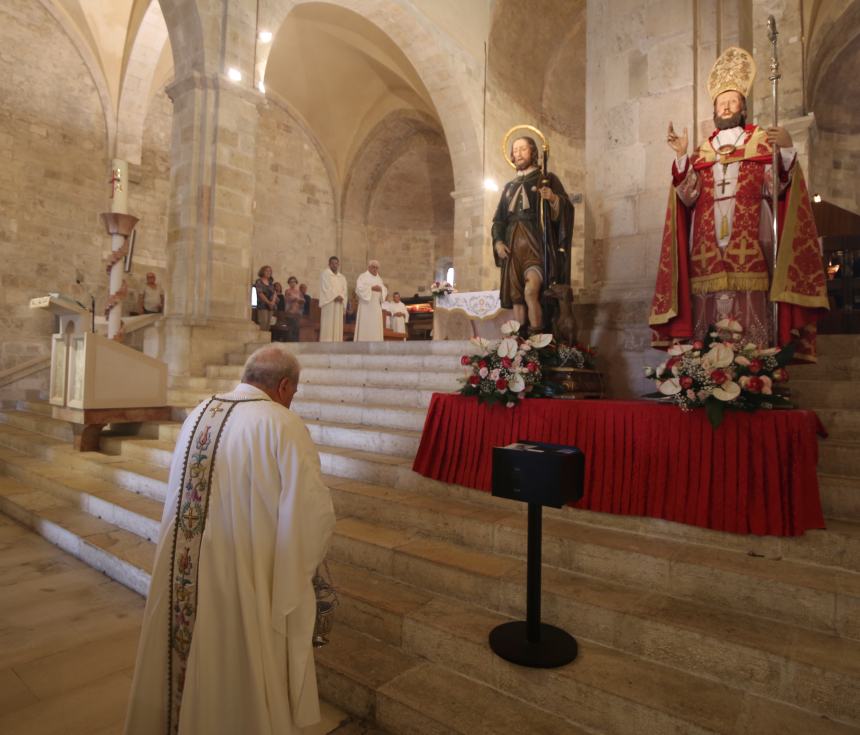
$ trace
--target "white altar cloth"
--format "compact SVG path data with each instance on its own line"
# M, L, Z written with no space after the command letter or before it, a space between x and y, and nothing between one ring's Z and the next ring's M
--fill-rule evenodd
M502 309L498 290L474 292L457 292L436 297L434 305L433 340L466 340L476 335L492 339L500 337L500 328L503 323L513 318L512 310Z

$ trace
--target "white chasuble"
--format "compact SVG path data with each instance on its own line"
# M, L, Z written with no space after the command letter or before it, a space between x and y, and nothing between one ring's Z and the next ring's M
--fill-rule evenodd
M358 298L358 305L355 330L354 341L382 341L384 336L383 327L382 302L386 300L387 290L381 277L366 271L359 276L356 283L356 291ZM383 289L379 291L371 290L376 284Z
M339 342L343 340L344 308L348 298L346 278L340 273L333 273L330 268L326 268L321 275L319 304L321 309L319 342ZM334 301L339 295L343 301Z
M165 733L223 735L245 732L266 735L297 733L319 720L319 706L311 639L314 627L316 603L311 578L324 557L335 522L329 490L322 482L317 452L300 418L254 387L242 383L232 392L197 407L183 425L171 465L164 511L139 646L125 732L129 735L161 735ZM188 543L198 544L197 556L182 557ZM184 677L175 676L177 647ZM208 494L195 481L209 475ZM218 422L229 409L218 436Z

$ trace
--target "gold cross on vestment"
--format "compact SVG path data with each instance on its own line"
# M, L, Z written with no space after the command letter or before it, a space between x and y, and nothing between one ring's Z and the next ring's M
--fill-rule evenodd
M220 405L216 405L209 409L209 413L211 413L213 417L214 416L215 416L219 413L223 412L224 410Z
M735 248L734 246L727 251L731 254L738 256L738 261L739 265L745 265L748 255L753 256L760 252L758 248L749 244L749 240L746 238L742 238Z
M701 250L696 254L692 255L691 259L700 266L702 272L706 273L708 270L710 262L716 257L716 253L709 253L705 250Z

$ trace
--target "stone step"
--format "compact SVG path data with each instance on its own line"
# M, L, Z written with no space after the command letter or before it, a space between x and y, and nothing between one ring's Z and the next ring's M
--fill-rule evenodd
M819 480L821 492L822 506L826 517L838 519L860 521L860 481L855 477L842 476L835 474L819 474Z
M0 410L0 422L27 431L48 436L60 440L70 442L74 441L74 433L72 425L68 422L53 419L50 415L43 412L33 412L16 407L14 408Z
M860 410L839 408L833 409L818 408L816 412L828 432L830 438L840 440L860 441Z
M713 604L824 630L843 630L845 625L852 625L850 612L843 621L834 620L825 600L840 598L846 606L860 603L860 524L831 521L832 530L810 533L798 539L770 538L747 541L748 537L736 536L731 541L740 548L725 548L714 539L709 547L683 539L650 536L548 516L543 522L544 562L563 570L675 596L699 600L705 594ZM437 498L357 482L329 480L339 513L364 522L383 524L386 528L410 530L473 549L522 559L526 554L526 525L524 514L513 509L489 508L451 498ZM765 600L764 581L769 589L799 590L793 603L777 594ZM721 584L704 590L702 580L711 575ZM860 637L860 619L853 634Z
M51 543L141 595L148 594L150 572L154 558L155 545L139 536L93 516L60 497L34 489L14 478L0 476L0 511L33 530Z
M837 352L829 354L821 354L817 363L809 365L801 365L789 366L790 379L815 380L860 380L860 357L857 353L847 354Z
M459 673L450 668L419 659L344 626L339 626L332 632L330 644L316 651L317 672L321 696L358 717L375 719L378 725L393 733L409 733L415 735L495 735L528 733L536 735L586 735L587 731L562 718L475 680L468 670Z
M632 709L637 711L636 722L653 720L650 732L698 732L705 724L695 703L721 696L738 697L739 671L746 694L757 700L756 710L798 715L787 701L806 711L799 714L807 727L819 715L854 724L859 722L860 643L737 614L718 613L701 606L647 593L634 600L629 592L585 579L564 618L563 626L577 637L581 652L576 662L539 679L547 689L538 701L566 703L553 711L605 732L631 732ZM478 605L481 600L454 600L353 565L332 561L329 568L340 599L335 628L345 624L409 654L457 669L516 694L535 684L521 667L512 666L492 654L487 645L488 632L510 616ZM601 706L601 720L584 719L573 708L608 696L617 699ZM674 716L687 721L681 729L668 729L664 718ZM738 705L726 702L711 712L737 713ZM735 732L731 718L713 731ZM619 720L606 719L609 712L618 712ZM607 665L597 667L592 655L597 656ZM511 616L520 617L522 610L506 610ZM561 618L548 617L547 622L562 624Z
M808 380L791 378L788 384L790 388L792 401L800 408L816 410L822 408L860 409L860 383L850 380L824 380L812 379Z
M78 452L69 443L42 436L39 441L35 441L33 433L0 424L0 448L21 453L30 457L34 463L43 462L50 463L53 472L60 474L69 471L80 471L129 491L140 494L161 502L165 496L165 487L168 469L147 463L104 454L97 452Z
M22 453L0 448L0 470L5 475L14 479L43 494L56 496L71 507L82 511L150 541L157 541L164 502L135 493L95 476L84 470L68 468L59 469L46 462L36 461Z
M458 355L447 355L443 356L420 354L389 355L306 353L298 356L303 369L353 369L383 371L389 370L400 371L426 371L430 372L445 371L455 372L461 375L462 371ZM207 378L230 378L238 381L242 374L242 365L207 365L205 373Z
M704 563L715 553L721 566L768 566L775 575L789 562L818 565L860 573L860 522L829 520L827 530L815 530L796 538L748 536L716 532L690 527L688 532L674 530L658 534L660 525L643 523L644 519L621 517L571 509L565 512L552 514L547 509L543 523L544 562L565 569L634 585L645 585L656 591L675 588L669 578L673 562L703 553L699 563ZM519 503L510 502L505 506L489 506L477 501L481 495L473 492L474 498L435 497L427 494L342 479L327 477L340 514L378 523L394 528L414 528L424 533L470 547L517 557L525 555L526 517Z
M305 421L312 439L319 446L331 446L344 451L356 451L371 452L382 456L402 458L411 463L420 442L420 432L416 431L371 428L356 424L338 424L313 421ZM163 467L169 467L178 434L178 424L170 424L163 434L159 431L158 438L130 437L104 437L101 442L102 452Z
M838 440L828 438L819 442L819 471L829 473L858 478L860 483L860 441Z
M468 340L460 341L405 341L353 342L327 343L309 342L281 343L300 358L304 355L321 353L333 355L354 354L387 355L413 355L460 356L464 354L471 354L472 348ZM261 345L245 345L245 350L248 354Z
M779 562L721 554L714 548L700 549L688 544L685 552L668 560L655 559L655 570L638 585L646 592L652 579L653 591L669 590L674 596L717 608L739 612L860 640L860 574L842 570L827 570L825 574L821 567L783 561ZM338 522L338 533L332 548L333 558L360 566L375 568L385 575L406 579L435 592L469 600L476 595L485 600L488 607L499 609L500 601L524 575L523 560L468 548L437 538L424 538L415 528L397 529L353 518L345 518ZM557 589L574 588L582 573L554 568L548 576L557 580ZM631 551L612 554L617 564L630 563ZM589 569L606 565L582 561L582 567ZM623 573L615 571L615 579L623 579Z

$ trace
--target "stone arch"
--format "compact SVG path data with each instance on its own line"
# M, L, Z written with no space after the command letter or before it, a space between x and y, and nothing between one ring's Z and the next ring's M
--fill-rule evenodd
M464 73L460 62L468 62L467 58L456 58L439 50L441 45L426 23L422 23L417 13L408 12L395 0L325 0L330 4L349 10L363 17L389 36L403 53L417 73L428 92L441 122L451 156L455 182L458 189L470 189L480 184L482 172L481 148L479 133L481 129L480 110L472 96L451 80L470 77L469 73ZM293 0L278 4L264 20L274 33L280 28L287 16L295 7L319 0ZM264 76L270 46L257 45L257 72L259 79ZM470 70L475 78L480 78L481 70L476 67Z
M59 25L70 39L83 61L89 73L96 88L101 104L105 120L106 146L108 151L112 151L116 137L116 118L107 83L101 66L89 46L81 36L76 26L65 13L58 9L52 0L40 0L42 6L46 11Z
M125 65L117 116L116 137L116 157L139 165L141 158L143 131L149 100L153 78L159 58L168 39L168 30L161 7L156 0L151 1L138 28Z
M413 110L398 110L390 113L370 131L363 146L353 161L345 179L342 195L342 261L347 272L360 271L367 257L379 257L394 285L409 294L433 280L438 259L443 256L453 263L454 217L454 202L450 195L454 182L450 152L437 120L425 113Z
M205 73L206 53L202 22L196 0L158 0L169 37L174 60L175 79L182 80L193 72Z
M860 78L856 73L860 60L860 0L849 1L829 4L818 17L809 48L806 97L821 129L837 132L860 133Z

